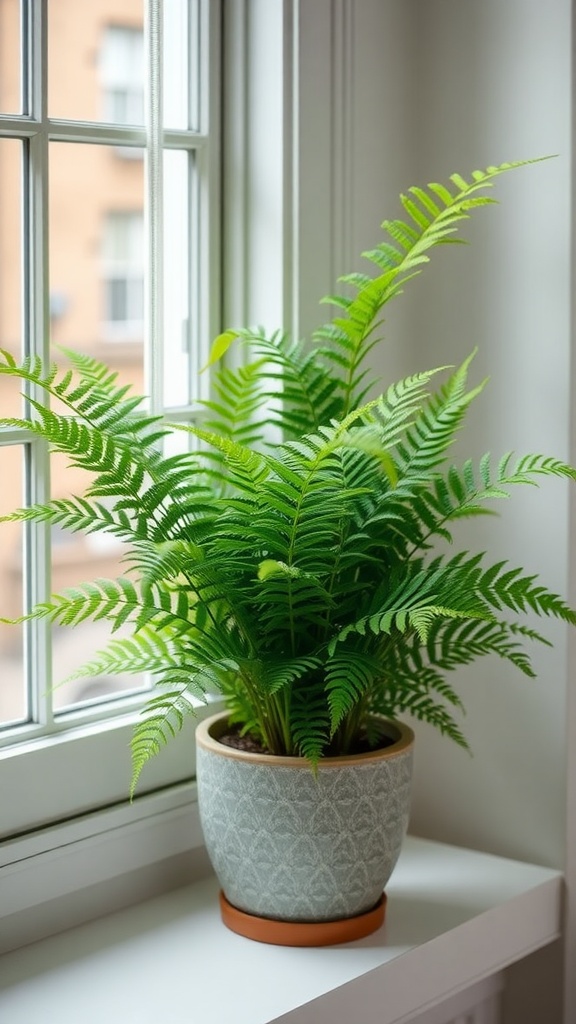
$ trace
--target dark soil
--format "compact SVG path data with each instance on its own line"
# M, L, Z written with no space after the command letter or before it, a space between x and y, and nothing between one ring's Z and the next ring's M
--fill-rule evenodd
M265 747L255 738L247 734L242 736L238 728L218 737L219 742L232 748L251 753L262 754L271 754L270 750ZM383 734L375 745L370 745L366 737L360 737L349 751L348 755L367 753L375 749L384 749L396 742L391 738ZM337 756L337 752L328 751L325 756Z
M260 754L268 754L272 753L256 739L247 734L242 736L239 731L224 734L218 737L219 742L230 747L246 752Z

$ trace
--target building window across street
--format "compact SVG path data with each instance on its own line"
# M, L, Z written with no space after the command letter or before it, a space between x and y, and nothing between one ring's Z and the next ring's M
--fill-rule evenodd
M104 217L103 228L104 323L104 329L111 338L142 338L144 319L144 305L143 218L142 211L113 211Z
M104 30L100 59L100 73L102 85L103 120L114 124L141 125L144 120L144 64L143 33L141 29L119 26L107 26Z

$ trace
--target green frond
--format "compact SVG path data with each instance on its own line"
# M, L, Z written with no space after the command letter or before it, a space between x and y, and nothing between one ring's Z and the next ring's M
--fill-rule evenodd
M200 667L193 659L185 657L186 651L170 638L153 629L145 628L129 637L110 641L106 648L96 653L94 657L70 674L63 682L101 675L117 675L150 673L156 677L157 684L167 685L184 684L188 695L200 701L205 701L207 690L214 685L214 673L204 666Z
M482 456L477 468L469 458L462 467L450 466L444 475L433 474L427 485L418 488L417 494L409 491L406 502L406 520L414 522L415 528L409 537L415 549L425 549L433 537L441 537L451 542L453 537L447 526L458 519L496 514L492 508L486 507L486 503L508 498L512 487L524 484L538 484L538 476L552 476L574 478L574 469L561 461L537 454L523 455L512 464L513 453L509 452L499 460L497 467L493 469L489 452Z
M68 371L62 371L53 361L46 365L39 356L30 356L25 358L22 364L18 364L12 354L6 350L0 348L0 372L4 375L13 376L21 380L25 383L30 383L43 388L49 392L55 382L61 374L61 381L65 382L69 380Z
M214 376L212 383L215 398L198 403L208 412L203 419L203 425L207 430L227 437L244 445L254 446L262 443L264 438L264 423L260 413L264 403L269 400L263 377L265 360L261 359L256 362L234 369L222 366Z
M3 420L4 424L24 429L44 439L52 451L66 453L71 463L93 475L85 494L86 499L104 498L114 514L107 528L117 534L126 529L128 521L120 513L127 513L133 525L133 536L140 538L147 536L167 536L167 530L193 518L196 501L202 506L208 493L204 484L198 478L198 469L194 456L186 455L164 459L157 448L158 442L168 431L157 429L158 418L140 418L133 413L134 400L120 401L115 388L107 398L105 410L95 398L93 387L86 398L81 386L81 400L74 406L70 397L74 392L68 382L69 374L58 384L54 384L54 371L44 375L38 362L28 360L20 367L13 368L13 360L7 366L29 379L44 383L58 398L57 389L67 388L68 401L75 415L64 415L54 412L36 400L29 401L37 413L37 418ZM180 501L178 509L174 509L174 497L189 498L188 508ZM48 506L44 504L44 514L49 522ZM63 510L55 508L55 516L61 515ZM0 364L0 374L7 367ZM117 413L122 408L121 422Z
M447 450L453 443L470 405L482 391L486 381L466 392L465 387L471 356L451 375L444 386L424 403L413 425L407 428L403 439L396 444L396 452L400 482L410 483L423 478L429 480L432 472L443 463Z
M525 576L520 568L507 568L507 562L499 562L484 572L478 580L478 591L486 602L494 608L500 610L503 606L515 612L525 613L530 610L538 615L558 618L572 625L576 624L576 612L568 606L560 596L550 591L544 586L535 582L537 578L533 576Z
M84 497L65 499L55 499L45 504L38 504L18 509L12 513L0 518L0 522L9 521L24 521L47 522L53 525L58 525L67 530L88 534L103 531L111 534L123 541L132 541L144 539L146 535L139 523L135 522L123 511L110 510L107 506L97 502L92 502Z
M193 426L179 424L177 428L191 433L224 456L228 472L234 484L240 491L245 490L249 493L253 492L256 485L267 475L268 471L263 456L244 445L228 437Z
M143 450L150 451L167 432L166 428L160 428L161 418L137 411L143 401L139 396L125 397L128 387L115 387L116 375L107 371L104 365L89 357L77 356L78 375L68 370L61 371L53 362L45 365L39 357L28 357L19 365L7 351L0 350L0 375L12 376L63 404L73 416L81 419L96 432L114 431L117 443L121 442L135 454L142 454ZM33 394L28 397L29 402L42 418L50 419L46 404Z
M364 415L364 419L370 424L374 424L380 429L380 440L383 448L389 448L398 440L414 417L420 410L428 395L427 386L432 378L447 367L441 367L436 369L412 375L392 385L388 389L371 407Z
M260 369L260 390L251 392L250 414L253 420L263 419L280 429L287 438L312 431L321 424L340 414L342 407L338 379L327 373L326 365L298 341L293 341L283 332L275 332L269 337L263 329L228 331L215 341L210 363L220 361L233 342L248 348L251 354L259 357L256 364ZM219 388L220 399L225 409L234 404L234 396L224 398ZM241 392L241 383L234 377L234 386Z
M519 459L513 472L507 479L510 484L530 482L533 475L538 475L566 477L572 480L576 479L576 469L560 460L555 459L551 457L538 454L526 454Z
M321 660L316 657L307 657L284 659L276 657L271 661L261 663L261 681L263 692L271 696L290 686L297 681L321 668Z
M286 571L269 574L261 580L259 592L254 595L254 603L265 638L266 647L273 649L285 639L290 653L294 654L302 640L308 638L311 644L316 629L326 621L326 615L332 604L331 596L316 576L293 568L286 567Z
M109 390L114 387L118 374L110 370L109 366L86 352L81 352L62 346L57 346L59 350L77 371L82 379L88 380L104 389ZM69 384L64 387L60 386L65 392ZM126 389L122 388L120 392L124 393Z
M406 690L398 695L396 706L398 716L408 713L418 720L425 722L437 729L441 734L451 739L458 745L466 750L470 749L467 741L452 715L446 710L445 706L435 701L431 697Z
M132 776L129 795L133 796L141 773L148 761L159 753L164 746L182 730L186 716L195 715L195 706L188 693L186 685L182 685L178 688L153 698L149 701L142 721L136 725L131 741L132 763Z
M381 673L381 663L376 657L356 650L341 650L328 660L325 667L325 685L330 716L330 734L332 738L345 717L358 703L367 692Z
M202 548L193 542L182 539L165 541L160 543L138 545L134 547L131 556L131 564L138 568L143 582L146 586L163 583L169 584L174 581L183 581L186 577L186 571L204 560L204 554Z
M434 622L438 619L469 619L473 617L484 618L478 612L474 614L470 611L461 611L439 605L423 605L400 613L396 613L395 626L403 632L409 627L415 630L421 642L425 643Z
M470 622L464 623L437 623L431 628L426 645L426 655L430 664L447 671L452 671L459 666L470 664L480 658L489 655L494 655L511 663L525 675L533 679L534 674L529 657L516 637L526 636L534 640L544 640L534 632L530 634L520 633L517 625L501 621L483 622Z
M401 201L411 221L394 220L384 221L382 227L387 237L374 249L364 254L381 272L376 278L346 276L345 282L358 290L352 299L337 296L337 303L344 313L317 331L314 336L317 343L332 342L326 356L332 364L344 358L344 413L357 402L358 371L375 340L373 334L383 307L402 290L402 286L412 277L417 275L428 261L432 249L448 240L473 210L492 204L494 200L476 193L491 187L496 177L521 164L507 163L481 171L475 171L469 183L461 175L452 175L450 188L433 182L427 189L411 188Z
M403 695L407 692L421 697L426 696L438 704L438 700L464 713L463 703L452 685L448 683L437 667L422 661L420 648L415 641L414 646L400 644L390 650L386 663L386 677L385 685L379 688L372 696L372 710L393 718L400 716L406 697Z
M440 558L426 566L415 561L401 571L393 572L390 577L375 590L369 612L360 616L340 630L330 642L330 652L350 636L389 636L396 633L401 634L415 630L423 643L435 619L439 618L462 619L489 619L493 617L483 594L477 584L480 573L478 566L479 556L464 561L460 555L444 564Z
M59 594L53 595L51 600L37 604L29 615L20 617L17 621L25 621L31 618L47 618L62 625L75 626L87 620L98 621L104 619L111 621L113 631L121 627L132 615L141 617L143 596L137 592L135 585L124 576L115 580L99 579L68 588Z
M330 716L323 685L318 682L314 685L296 688L293 695L290 713L290 729L296 752L307 759L314 768L317 764L329 742L330 734Z

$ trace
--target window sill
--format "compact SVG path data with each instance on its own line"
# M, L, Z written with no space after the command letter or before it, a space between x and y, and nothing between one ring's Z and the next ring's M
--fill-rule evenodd
M108 1018L113 1008L115 1020L183 1022L193 1018L217 1024L304 1024L351 1020L359 1024L397 1024L496 973L560 936L563 877L556 871L409 837L388 889L387 920L382 930L354 944L326 949L296 949L262 946L227 931L218 918L216 880L208 878L4 956L0 1000L0 1017L14 1024L42 1024L53 1011L61 1024L76 1024L80 1005L84 1024L96 1024Z

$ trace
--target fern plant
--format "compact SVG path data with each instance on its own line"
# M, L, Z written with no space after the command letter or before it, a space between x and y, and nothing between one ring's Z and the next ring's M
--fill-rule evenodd
M455 370L430 370L394 383L372 401L366 357L379 339L382 309L425 264L433 247L446 242L474 209L495 201L484 194L498 175L517 165L506 164L402 195L405 220L384 221L384 241L367 255L377 272L343 278L348 294L328 297L339 313L305 344L257 330L227 331L213 345L214 389L193 427L178 428L144 412L140 399L118 385L108 367L86 355L66 351L69 369L1 354L0 373L18 378L46 398L31 400L32 416L0 424L25 428L93 475L85 494L17 510L5 518L46 522L84 533L108 531L129 545L128 573L118 580L98 579L67 590L34 608L30 615L73 626L88 619L107 619L113 631L130 622L131 636L113 640L74 676L150 671L156 683L133 737L134 786L142 769L211 691L223 693L232 721L272 753L306 756L313 765L323 756L348 753L361 741L376 746L378 714L393 718L409 712L466 747L457 717L462 702L447 676L456 668L490 653L506 660L530 677L533 673L525 641L548 642L526 621L527 612L575 623L576 615L560 598L523 570L470 551L438 555L437 541L452 541L457 520L484 515L514 487L551 475L575 478L576 472L560 460L535 454L450 464L447 454L469 408L485 385L468 386L471 357ZM162 453L162 440L174 429L188 429L197 441L197 451L169 457ZM248 346L249 358L237 371L224 364L231 344ZM270 421L280 428L282 440L270 445L264 433Z

